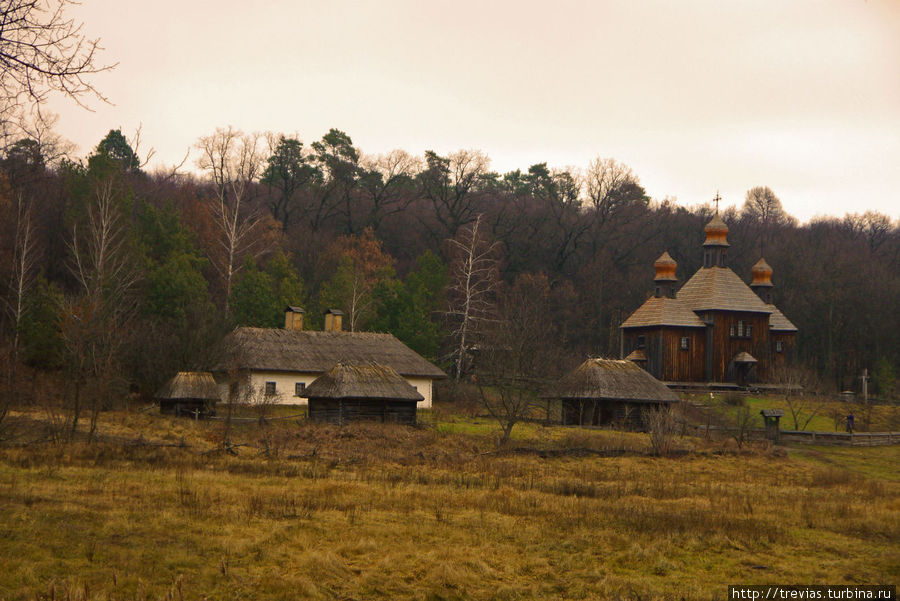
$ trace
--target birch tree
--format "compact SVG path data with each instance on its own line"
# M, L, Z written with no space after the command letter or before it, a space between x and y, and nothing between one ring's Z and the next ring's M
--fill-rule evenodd
M70 374L71 400L67 426L70 437L75 435L85 404L90 411L90 437L95 433L100 410L110 405L113 393L122 382L117 376L119 350L127 337L127 325L137 310L133 292L138 281L138 273L134 263L128 232L114 176L93 181L94 191L83 222L74 226L69 244L70 270L79 287L79 294L67 300L63 308L61 329L66 351L66 363Z
M22 325L26 307L25 301L34 279L37 256L35 243L36 239L30 207L25 201L23 193L14 193L14 214L15 222L12 272L9 283L9 294L6 300L6 308L10 319L13 336L6 376L6 392L0 400L0 424L1 426L10 408L18 399L18 372L20 357Z
M346 312L350 331L356 331L365 326L373 314L374 306L373 291L379 282L391 280L394 276L393 258L383 251L381 243L376 239L372 228L367 228L359 235L343 236L337 240L330 250L331 254L338 258L336 267L332 276L323 284L320 294L320 301L332 307L339 307Z
M499 283L499 266L500 244L487 239L480 213L471 224L462 228L456 238L448 240L448 248L451 260L450 267L450 283L448 287L448 297L450 304L447 314L455 323L451 335L454 345L451 355L455 365L455 382L459 382L463 374L468 371L470 351L483 325L494 317L496 306L496 294Z
M211 207L217 234L217 246L210 254L210 260L222 280L224 290L223 301L225 316L229 314L229 299L235 276L241 269L244 255L260 246L261 217L258 211L250 206L250 192L254 181L260 174L264 160L260 134L246 134L229 126L228 128L218 128L214 134L200 138L196 145L202 154L196 164L207 173L214 191L214 199Z
M10 369L14 370L19 358L18 353L20 346L20 331L25 309L25 299L32 285L37 260L36 239L32 217L31 210L22 193L16 193L15 198L15 231L14 260L12 276L10 283L10 296L7 302L13 330L13 355Z

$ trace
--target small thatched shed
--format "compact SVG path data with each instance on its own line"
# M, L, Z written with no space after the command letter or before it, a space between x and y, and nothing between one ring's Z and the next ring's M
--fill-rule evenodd
M630 360L617 360L594 358L586 361L562 378L545 396L562 400L562 423L569 425L597 425L617 423L634 428L643 428L643 414L646 409L678 402L678 396L662 383Z
M179 372L157 392L156 397L160 404L161 413L171 413L177 415L183 415L202 416L215 415L215 406L219 398L218 388L212 374L208 372Z
M340 424L360 420L370 420L415 425L417 402L424 398L421 394L391 367L373 363L354 365L339 362L308 386L303 394L308 400L309 420Z

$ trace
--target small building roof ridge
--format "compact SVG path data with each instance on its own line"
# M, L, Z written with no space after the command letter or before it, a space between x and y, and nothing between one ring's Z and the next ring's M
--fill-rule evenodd
M587 360L575 369L564 376L547 393L544 397L568 399L598 399L621 400L644 402L677 402L680 398L665 385L632 361L597 358Z

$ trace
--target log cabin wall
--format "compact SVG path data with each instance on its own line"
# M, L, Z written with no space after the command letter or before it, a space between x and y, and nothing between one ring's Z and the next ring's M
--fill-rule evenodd
M663 327L656 341L659 349L656 353L661 359L658 379L667 382L675 381L688 382L701 382L704 376L705 329L697 328L671 327Z
M372 421L416 425L416 401L381 400L363 399L342 399L344 400L310 398L308 414L311 421L326 422L341 425L356 421Z
M728 372L729 364L734 356L741 352L747 352L757 359L756 372L758 378L767 371L767 366L769 339L768 314L764 313L721 311L710 312L713 324L711 334L712 352L711 371L708 381L721 382L734 381L734 376ZM748 324L751 328L750 336L745 335ZM731 334L734 326L734 335Z
M787 366L793 364L795 357L795 345L796 333L787 331L770 332L769 356L770 358L769 365L769 369L766 375L769 380L775 378L780 370ZM779 342L781 350L779 352Z
M639 337L644 336L644 344L641 348L647 356L647 362L639 365L660 381L700 382L704 380L705 330L700 328L661 326L663 327L631 328L623 331L624 353L626 355L639 348ZM682 349L682 338L687 338L687 349Z
M613 425L633 430L644 430L646 426L644 419L645 412L658 407L665 407L667 403L641 402L632 402L624 400L594 399L562 399L562 425L600 426L605 425Z
M652 358L653 353L651 349L657 348L654 341L660 335L658 327L649 327L645 328L629 328L622 331L623 341L623 357L626 357L635 350L642 350L648 358L648 362L637 362L638 365L649 372L650 374L659 379L659 374L653 371L658 364Z

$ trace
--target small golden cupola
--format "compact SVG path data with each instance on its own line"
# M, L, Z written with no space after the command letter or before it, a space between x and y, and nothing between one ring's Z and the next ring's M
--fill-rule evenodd
M773 284L771 280L773 272L772 268L768 265L763 257L751 268L752 278L751 288L766 304L773 304L772 292Z
M703 245L704 249L704 267L726 267L727 249L730 245L727 241L728 227L717 213L708 223L705 228L706 239Z
M667 252L664 252L657 260L654 264L656 275L654 279L655 285L655 297L660 298L664 297L675 298L677 281L676 272L677 264Z

